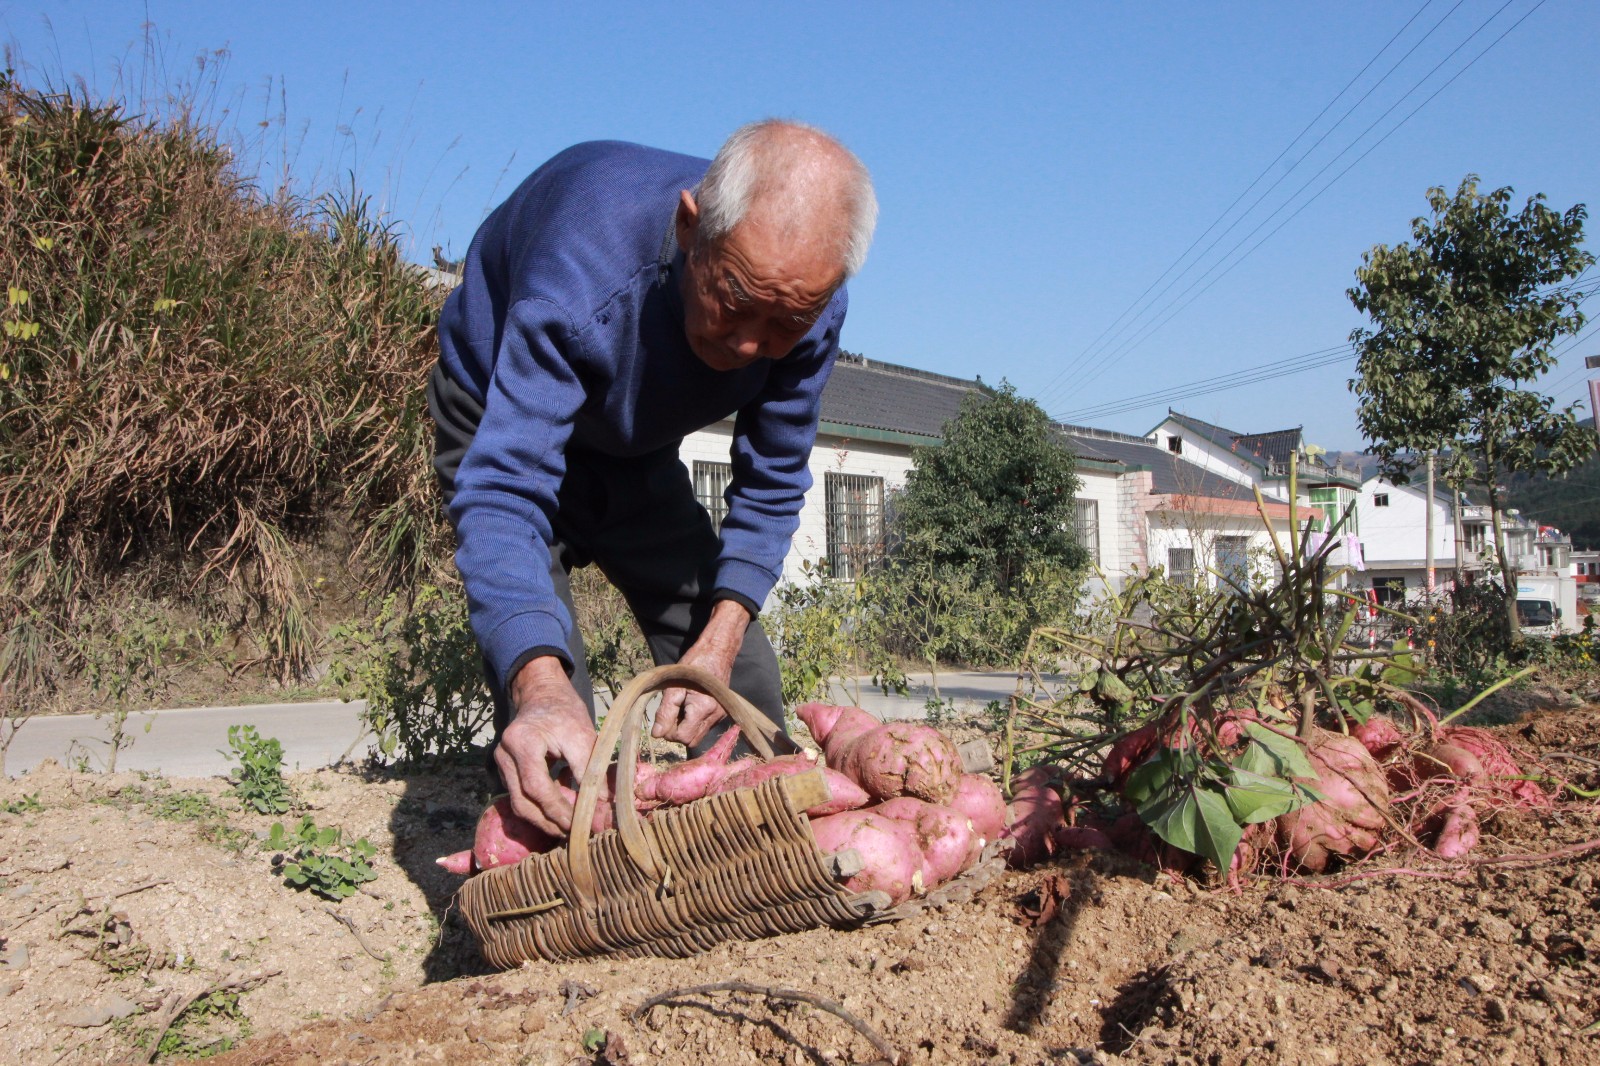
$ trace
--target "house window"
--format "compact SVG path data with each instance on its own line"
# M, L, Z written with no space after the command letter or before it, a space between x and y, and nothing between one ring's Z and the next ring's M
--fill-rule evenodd
M1405 597L1405 580L1404 575L1374 580L1374 592L1378 605L1403 605Z
M1101 562L1098 520L1098 501L1081 499L1076 501L1076 531L1078 541L1085 549L1091 562L1097 565Z
M1476 553L1484 552L1486 539L1485 534L1486 527L1482 525L1468 525L1463 527L1463 545L1465 550Z
M710 515L714 530L720 533L720 527L727 514L726 492L732 481L732 464L695 461L692 469L695 492L697 499Z
M1218 572L1227 577L1242 588L1248 588L1249 568L1248 552L1249 548L1249 538L1241 536L1218 536L1216 540L1216 556Z
M1193 548L1169 548L1168 555L1167 577L1174 584L1191 585L1195 582L1194 553Z
M1175 436L1169 436L1167 442L1167 447L1170 453L1177 455L1182 455L1182 438Z
M843 474L828 472L825 480L826 545L830 575L837 579L854 580L882 558L884 551L883 534L884 482L881 477Z
M1385 508L1389 506L1389 495L1386 493L1375 493L1373 499L1373 506L1376 508Z

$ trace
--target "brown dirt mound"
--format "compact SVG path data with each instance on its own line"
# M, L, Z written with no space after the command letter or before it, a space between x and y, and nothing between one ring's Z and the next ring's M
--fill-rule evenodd
M151 1043L160 1006L172 992L204 990L232 976L281 970L239 998L242 1019L185 1016L176 1027L190 1053L247 1025L256 1035L217 1061L256 1064L429 1061L559 1063L870 1063L878 1054L855 1029L828 1012L741 992L681 997L633 1022L633 1009L659 992L721 980L799 990L843 1005L914 1063L1600 1063L1600 933L1595 862L1589 855L1525 868L1393 856L1430 877L1388 873L1330 888L1263 880L1234 895L1156 876L1115 854L1076 855L1059 866L1006 875L972 901L905 922L849 932L822 931L721 948L695 959L533 964L502 974L482 973L454 920L436 943L431 916L444 912L453 881L430 870L432 856L460 845L477 800L471 775L399 782L328 772L295 779L317 818L369 836L387 862L372 890L340 903L380 962L316 900L283 888L254 843L235 854L203 840L197 824L152 816L149 802L109 791L153 785L55 772L0 786L0 804L36 793L42 810L0 816L0 959L27 945L27 967L0 971L0 1034L25 1062L111 1062ZM1548 812L1504 814L1487 824L1482 856L1547 852L1600 837L1596 805L1582 802ZM1600 759L1600 708L1537 713L1504 733L1534 748ZM94 925L106 893L164 877L173 881L113 900L139 942L187 962L126 967L116 921ZM134 1009L127 1019L87 1028L65 1024L71 1008L117 1006L116 996ZM225 805L222 783L175 783L213 796ZM228 823L243 828L267 824L235 813Z

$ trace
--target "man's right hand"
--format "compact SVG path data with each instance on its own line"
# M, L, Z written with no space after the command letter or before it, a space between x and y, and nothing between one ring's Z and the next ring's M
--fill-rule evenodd
M581 782L589 763L597 736L588 708L571 684L561 661L552 655L529 660L511 681L510 695L514 716L502 735L493 756L509 796L513 812L545 832L558 837L567 837L572 825L573 803L559 788L551 773L551 764L564 759L575 782Z

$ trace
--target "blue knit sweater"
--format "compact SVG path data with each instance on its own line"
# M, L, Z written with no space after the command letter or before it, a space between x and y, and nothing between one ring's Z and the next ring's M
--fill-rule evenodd
M684 260L671 235L679 191L695 187L708 161L620 142L592 142L567 149L536 170L482 225L467 252L462 283L447 299L438 328L444 371L484 406L482 421L458 471L450 515L458 534L456 561L465 584L474 633L502 684L531 649L565 649L573 623L549 582L551 527L570 443L618 458L678 447L684 435L735 414L729 508L722 526L716 583L717 592L760 606L779 577L807 489L822 388L834 362L848 302L842 288L808 335L785 358L734 371L713 371L694 355L685 338L680 284Z

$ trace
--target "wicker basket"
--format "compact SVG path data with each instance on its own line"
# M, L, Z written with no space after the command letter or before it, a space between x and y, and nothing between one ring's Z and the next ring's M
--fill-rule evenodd
M755 788L714 795L640 819L632 800L645 701L650 694L668 686L688 687L716 698L762 758L773 759L773 744L788 741L764 715L705 671L685 666L662 666L640 675L619 694L604 722L578 796L568 847L481 873L468 881L459 892L461 908L487 962L504 968L532 958L557 960L604 955L685 957L732 939L749 939L827 926L853 927L881 912L889 901L882 893L851 894L838 885L802 811L830 798L824 776L817 771L770 780ZM595 836L589 831L612 750L618 750L617 827Z

